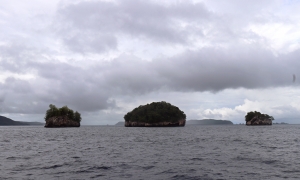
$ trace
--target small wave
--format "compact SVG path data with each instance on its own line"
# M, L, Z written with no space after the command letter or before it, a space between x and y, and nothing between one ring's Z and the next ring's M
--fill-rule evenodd
M145 166L147 167L142 167L143 170L148 170L154 168L156 166Z
M62 165L55 165L51 166L43 167L40 169L54 169L64 166Z
M194 169L189 169L188 172L196 172L198 170Z
M259 175L259 173L252 172L248 172L245 174L252 176Z
M130 165L126 164L122 163L124 164L120 164L118 167L122 169L130 169L132 167Z
M193 158L190 160L195 161L202 161L204 159L202 158Z
M18 158L16 157L12 157L14 156L10 157L5 158L9 160L14 160Z
M111 168L112 167L104 166L92 166L94 167L90 167L86 169L75 171L75 173L87 173L96 172L100 170L110 170Z
M177 172L171 169L164 171L157 174L170 174L175 173Z
M107 170L111 169L111 167L105 166L97 166L89 168L89 170Z
M277 162L276 160L265 160L267 161L262 161L262 163L269 164L273 164Z
M171 178L177 180L177 179L180 180L184 179L187 180L200 180L198 179L205 180L214 180L212 178L206 177L193 176L183 175L176 175Z
M272 149L277 149L277 147L268 147Z
M106 176L102 174L98 174L100 175L96 175L89 178L93 179L95 178L98 179L100 177Z
M281 171L284 173L299 173L300 171L300 170L299 170L293 169L295 170L291 170Z
M74 172L79 174L83 173L90 173L94 171L86 170L79 170Z

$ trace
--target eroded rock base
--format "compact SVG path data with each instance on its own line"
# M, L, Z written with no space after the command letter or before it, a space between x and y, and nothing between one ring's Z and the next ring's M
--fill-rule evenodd
M56 117L52 117L46 120L46 123L44 127L48 128L52 128L67 127L80 127L80 123L69 119L67 116L54 116Z
M180 120L177 122L167 122L151 123L139 122L135 122L129 121L125 122L125 127L170 127L185 126L186 120Z

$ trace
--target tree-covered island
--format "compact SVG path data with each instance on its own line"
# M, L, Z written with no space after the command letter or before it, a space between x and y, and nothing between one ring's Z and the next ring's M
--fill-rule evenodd
M54 105L50 104L49 107L49 108L46 112L45 118L44 118L46 122L45 127L80 127L81 118L81 114L79 112L75 111L75 112L71 109L70 109L66 106L64 106L60 108L58 108Z
M255 111L251 111L250 113L249 111L245 117L246 125L272 125L272 121L275 119L273 117L267 114L263 114L259 112Z
M181 126L185 126L186 118L186 117L185 113L178 108L179 107L174 106L169 103L163 101L161 102L153 102L150 104L145 105L141 105L138 107L129 112L124 116L125 122L125 126L128 127L164 127Z

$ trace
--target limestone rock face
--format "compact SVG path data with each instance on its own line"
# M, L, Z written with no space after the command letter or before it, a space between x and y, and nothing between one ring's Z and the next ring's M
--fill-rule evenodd
M170 127L181 126L185 126L186 121L187 120L183 119L181 120L180 120L176 122L166 122L166 121L155 123L136 122L128 121L125 122L125 127Z
M48 128L66 127L80 127L80 123L69 119L67 116L54 116L56 117L52 117L46 120L46 122L45 127Z
M247 124L245 125L272 125L272 120L271 120L267 118L256 116L254 117L249 121L245 123Z

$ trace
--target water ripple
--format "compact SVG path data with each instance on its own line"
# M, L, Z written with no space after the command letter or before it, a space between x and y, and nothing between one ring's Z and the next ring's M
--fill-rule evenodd
M284 125L257 127L236 126L189 126L182 128L132 128L105 126L56 129L48 129L41 127L0 127L0 156L1 160L0 167L1 172L0 179L125 179L191 179L216 180L229 179L233 180L246 179L299 179L300 175L299 139L300 135L299 126Z

